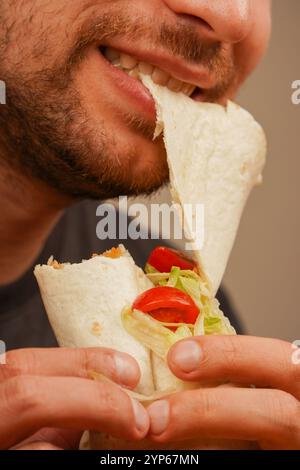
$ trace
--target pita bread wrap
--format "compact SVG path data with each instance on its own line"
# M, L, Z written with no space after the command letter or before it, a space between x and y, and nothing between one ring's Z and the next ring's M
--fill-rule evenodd
M51 324L60 346L65 347L107 347L131 354L137 361L141 370L141 379L135 391L140 395L133 395L146 405L155 399L182 389L191 388L191 384L186 384L175 377L168 368L164 359L159 357L126 330L122 317L122 312L126 306L130 306L140 293L154 286L143 271L136 266L132 258L122 245L110 253L94 257L79 264L61 264L50 259L47 265L36 266L34 273L37 279L44 304ZM90 449L191 449L236 449L245 448L246 444L239 441L214 440L199 438L179 443L164 445L155 444L147 440L139 442L130 442L114 438L100 433L90 432L85 443ZM103 378L95 373L93 378ZM228 326L230 333L235 332ZM157 392L166 392L158 395Z
M60 345L66 347L110 347L130 354L138 361L142 374L136 391L144 395L139 399L146 404L157 392L168 393L192 387L175 377L168 368L165 360L168 347L179 339L196 334L235 334L234 330L220 309L215 295L224 272L245 203L252 187L260 181L265 158L266 146L264 134L261 128L248 113L230 102L227 109L217 105L196 103L182 94L175 94L165 88L154 85L149 77L141 77L156 100L158 119L156 135L163 129L170 173L171 190L174 200L182 205L203 203L205 208L205 241L200 252L196 245L197 235L188 223L187 229L193 244L193 255L198 265L198 276L193 273L186 274L179 270L178 280L192 292L199 288L195 295L199 302L200 315L191 331L186 325L173 332L149 316L133 310L124 311L124 307L130 307L138 294L162 281L160 273L150 273L146 276L143 271L136 267L133 260L121 245L118 249L118 257L97 256L81 263L60 265L52 260L45 266L36 266L35 273L49 319ZM252 444L238 441L209 440L197 435L193 440L159 446L146 440L138 443L126 442L93 431L89 437L89 448L98 449L239 449L252 448ZM162 344L166 344L164 353L160 353ZM168 283L173 274L169 272Z
M188 235L195 247L194 256L210 281L213 291L215 295L221 282L237 232L242 213L250 193L254 186L262 183L262 173L266 158L266 138L262 128L247 111L229 101L226 109L218 104L196 102L181 93L175 93L164 87L156 85L149 76L142 76L142 80L155 98L157 113L156 137L163 131L170 173L170 187L174 202L184 205L190 205L194 219L198 204L203 204L205 214L204 229L204 243L200 251L196 246L197 233L183 210L185 226Z
M120 256L113 258L106 256L97 256L78 264L60 264L49 260L48 265L36 266L34 273L37 279L42 297L50 322L60 346L72 348L77 347L106 347L116 349L130 354L137 359L141 370L141 380L137 391L146 394L151 394L154 390L151 368L150 352L127 332L123 327L120 314L125 306L129 306L141 292L152 286L142 270L137 267L131 257L121 245L118 249Z

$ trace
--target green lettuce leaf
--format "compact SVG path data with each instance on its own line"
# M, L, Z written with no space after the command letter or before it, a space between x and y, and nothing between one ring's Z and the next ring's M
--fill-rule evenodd
M153 318L149 315L134 309L125 308L122 313L122 323L127 332L137 339L139 342L152 351L158 356L166 360L166 358L168 351L173 344L180 340L193 335L192 331L193 325L181 324L164 324L169 326L178 327L175 333L172 331L161 322Z

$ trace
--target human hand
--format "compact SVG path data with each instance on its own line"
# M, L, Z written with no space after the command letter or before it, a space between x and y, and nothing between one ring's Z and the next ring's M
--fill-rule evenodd
M251 441L256 441L262 449L300 449L300 366L292 363L292 344L280 340L240 336L203 336L181 341L172 347L168 356L168 363L174 374L184 381L241 384L241 388L219 386L181 392L151 404L148 409L151 423L150 435L153 440L160 443L184 440L198 435L206 438ZM249 388L253 384L257 388Z
M90 380L87 373L91 370L101 373L117 383L128 388L134 388L139 381L140 371L136 361L128 355L108 349L70 349L27 349L11 351L6 354L6 365L0 365L0 448L5 449L12 448L68 448L77 446L83 430L88 429L107 433L119 438L134 440L142 439L147 433L149 426L149 418L144 408L116 386L112 384Z

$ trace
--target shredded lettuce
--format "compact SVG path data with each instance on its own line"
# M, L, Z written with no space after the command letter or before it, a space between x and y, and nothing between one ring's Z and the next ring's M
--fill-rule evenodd
M152 274L159 273L156 269L149 264L147 263L145 266L145 273L148 274Z
M199 314L194 326L194 335L197 336L201 336L205 334L204 325L204 315L201 313Z
M186 325L182 325L178 327L175 333L176 339L176 341L187 338L188 337L192 337L193 335L192 331L190 327Z
M236 334L235 329L231 326L229 321L224 315L220 308L220 305L217 299L209 299L205 304L202 311L203 317L204 335L210 335L214 334L217 335L229 335Z
M222 328L222 322L220 317L207 317L209 318L204 318L204 330L206 335L217 334L215 333L221 332Z
M178 288L180 288L192 298L200 310L203 305L201 301L201 292L200 283L199 281L195 279L182 276L181 275L178 284Z
M176 267L173 267L171 271L167 282L167 286L170 287L176 287L179 280L180 272L180 268Z
M149 315L136 310L132 310L127 308L122 311L122 318L123 324L126 330L141 343L160 357L164 359L166 358L169 348L176 342L177 338L174 332L164 326L158 321L154 319Z
M125 308L122 313L122 321L125 328L129 334L130 334L146 347L152 351L161 358L165 359L171 346L181 339L182 339L192 336L193 325L171 323L163 323L153 318L149 315L135 309ZM177 327L175 333L164 325Z

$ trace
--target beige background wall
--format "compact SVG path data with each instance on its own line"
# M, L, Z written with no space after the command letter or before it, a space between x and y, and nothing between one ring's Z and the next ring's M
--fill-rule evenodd
M300 105L296 106L291 103L292 90L291 85L294 80L300 80L300 0L273 0L273 34L269 51L264 61L243 87L238 99L239 103L251 112L264 127L269 141L268 162L264 175L264 185L253 192L244 214L236 243L229 263L224 282L249 334L260 336L276 337L291 340L300 339L300 219L299 215L300 189ZM152 199L156 202L169 198L168 194L164 192Z
M300 338L300 222L299 211L300 189L300 105L296 106L291 103L291 85L294 80L300 80L300 0L273 0L273 35L269 51L263 63L249 80L240 94L239 102L253 113L265 128L269 142L268 163L264 177L264 185L253 193L242 221L241 227L226 274L225 282L240 312L249 333L257 335L265 335L294 340Z

